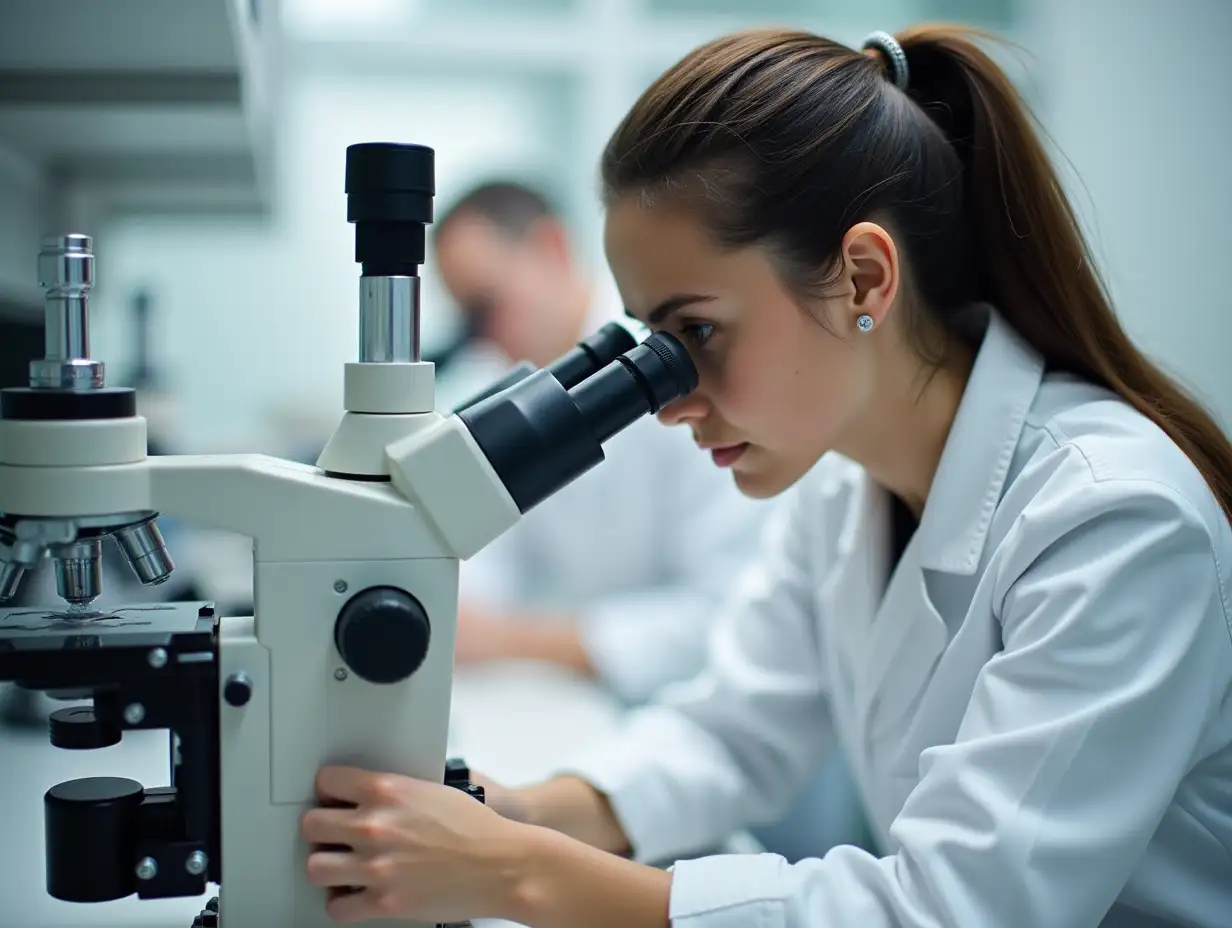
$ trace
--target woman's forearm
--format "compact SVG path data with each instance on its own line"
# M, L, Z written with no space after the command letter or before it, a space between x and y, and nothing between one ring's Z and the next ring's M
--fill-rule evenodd
M513 815L530 824L562 833L600 850L614 854L628 854L631 850L629 841L607 798L584 779L572 776L563 776L511 791L517 811Z
M511 630L507 656L514 659L543 661L561 666L585 676L595 676L595 671L576 625L534 619L521 621Z
M528 825L517 850L520 868L502 917L534 928L668 928L672 874L668 872L638 864L602 851L551 829Z

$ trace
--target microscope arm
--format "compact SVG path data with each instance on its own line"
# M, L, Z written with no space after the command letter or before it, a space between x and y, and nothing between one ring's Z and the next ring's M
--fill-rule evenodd
M347 559L372 559L423 556L425 549L439 547L418 509L408 506L386 483L331 479L313 466L262 455L152 456L145 461L149 479L149 509L206 526L226 530L253 538L255 562L318 561L337 560L339 553L338 538L345 538Z

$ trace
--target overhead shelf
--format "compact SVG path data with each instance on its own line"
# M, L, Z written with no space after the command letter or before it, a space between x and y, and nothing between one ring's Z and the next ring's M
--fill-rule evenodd
M26 301L36 289L31 273L41 234L73 226L92 227L105 218L131 213L265 213L269 204L278 46L279 0L0 0L0 301Z

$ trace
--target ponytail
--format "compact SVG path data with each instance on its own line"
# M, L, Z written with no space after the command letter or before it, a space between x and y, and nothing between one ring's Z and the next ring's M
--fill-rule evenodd
M897 35L910 67L908 94L931 116L954 145L965 168L965 207L980 289L1004 317L1042 356L1049 368L1066 370L1110 389L1158 425L1197 466L1228 517L1232 521L1232 445L1211 416L1134 346L1116 318L1074 213L1024 105L1005 73L972 40L984 34L955 27L916 27Z

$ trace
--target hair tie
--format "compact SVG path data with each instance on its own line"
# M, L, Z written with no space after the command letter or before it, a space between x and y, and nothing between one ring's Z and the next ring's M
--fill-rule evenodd
M880 52L888 62L889 70L889 75L893 83L901 90L907 90L909 74L906 55L901 45L895 37L886 31L875 31L866 38L861 47L861 51L874 50Z

